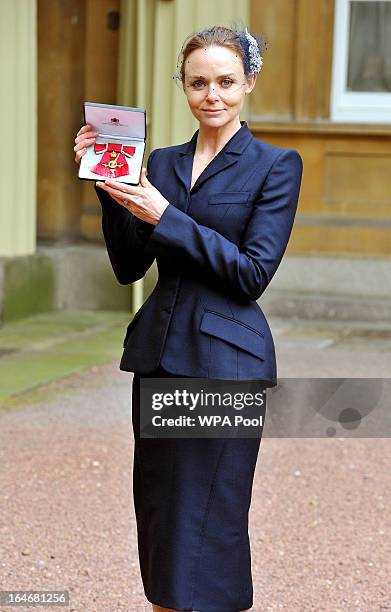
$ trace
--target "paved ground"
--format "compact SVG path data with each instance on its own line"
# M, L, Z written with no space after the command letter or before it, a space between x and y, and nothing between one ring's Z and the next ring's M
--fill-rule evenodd
M32 339L23 345L21 327L7 330L8 348L19 348L0 357L3 393L0 414L0 589L69 590L71 598L70 610L84 612L148 611L139 574L132 494L132 438L130 414L131 375L118 370L118 365L123 328L122 315L117 316L122 329L115 331L113 319L95 326L87 323L77 330L65 326L54 344L52 339L35 346L35 357L44 365L32 376L25 372L18 384L7 378L25 367L28 371ZM391 572L391 446L389 438L275 438L263 436L255 477L250 518L255 604L251 612L278 611L372 612L391 610L390 576ZM388 377L391 370L391 325L309 322L269 319L278 349L279 377L349 377ZM78 353L82 343L100 346L73 369L67 360L65 370L53 372L47 381L40 377L50 356L56 362L55 344L65 355L68 336L68 350ZM15 364L20 350L25 353L22 361ZM40 330L47 329L41 316ZM34 380L42 384L32 390ZM99 365L94 365L94 353Z

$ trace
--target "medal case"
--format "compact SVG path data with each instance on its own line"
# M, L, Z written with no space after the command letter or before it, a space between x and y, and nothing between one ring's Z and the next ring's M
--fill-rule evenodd
M110 105L88 102L84 102L83 108L84 114L84 124L89 124L92 131L98 132L95 142L86 148L86 153L82 156L79 167L78 178L88 180L103 181L107 178L133 185L138 185L140 180L145 148L146 134L146 114L144 109L114 105Z

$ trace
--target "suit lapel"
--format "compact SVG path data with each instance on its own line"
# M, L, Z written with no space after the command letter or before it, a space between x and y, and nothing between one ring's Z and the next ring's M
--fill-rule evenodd
M190 190L191 176L193 159L194 155L189 153L190 154L182 154L178 157L174 163L174 170L178 178L183 184L187 192Z
M197 179L192 189L192 193L193 192L200 188L203 183L213 176L224 170L232 165L237 163L238 157L236 154L220 151L211 161L202 172Z
M198 189L199 189L202 184L211 177L238 162L238 157L236 154L220 151L211 161L202 172L191 190L193 192ZM177 176L187 190L190 191L191 178L194 154L187 154L180 157L174 162L174 169Z
M210 162L199 176L191 191L192 193L201 187L203 183L213 176L237 163L239 156L253 137L249 130L246 122L244 121L241 128L236 132L223 148ZM174 163L174 170L178 178L182 183L187 191L190 192L191 177L194 155L196 147L198 132L197 130L190 141L184 144L179 152L179 156Z

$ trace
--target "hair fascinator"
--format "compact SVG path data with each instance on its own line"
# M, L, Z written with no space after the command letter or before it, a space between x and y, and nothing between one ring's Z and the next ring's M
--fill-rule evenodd
M263 64L263 53L267 48L267 41L254 36L249 32L247 26L244 31L237 30L237 35L244 51L246 70L247 76L261 71Z
M247 40L249 44L248 51L249 55L250 73L259 73L262 67L263 63L263 59L260 53L257 41L248 31L246 26L245 35Z

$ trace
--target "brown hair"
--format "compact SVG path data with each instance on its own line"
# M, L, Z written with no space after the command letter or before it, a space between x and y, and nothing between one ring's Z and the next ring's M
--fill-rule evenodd
M183 44L177 66L178 71L175 77L183 83L185 76L185 64L188 57L194 50L214 45L224 47L230 49L241 59L247 79L250 76L248 72L245 51L240 41L240 37L237 32L233 29L222 26L213 26L191 35L189 40Z

